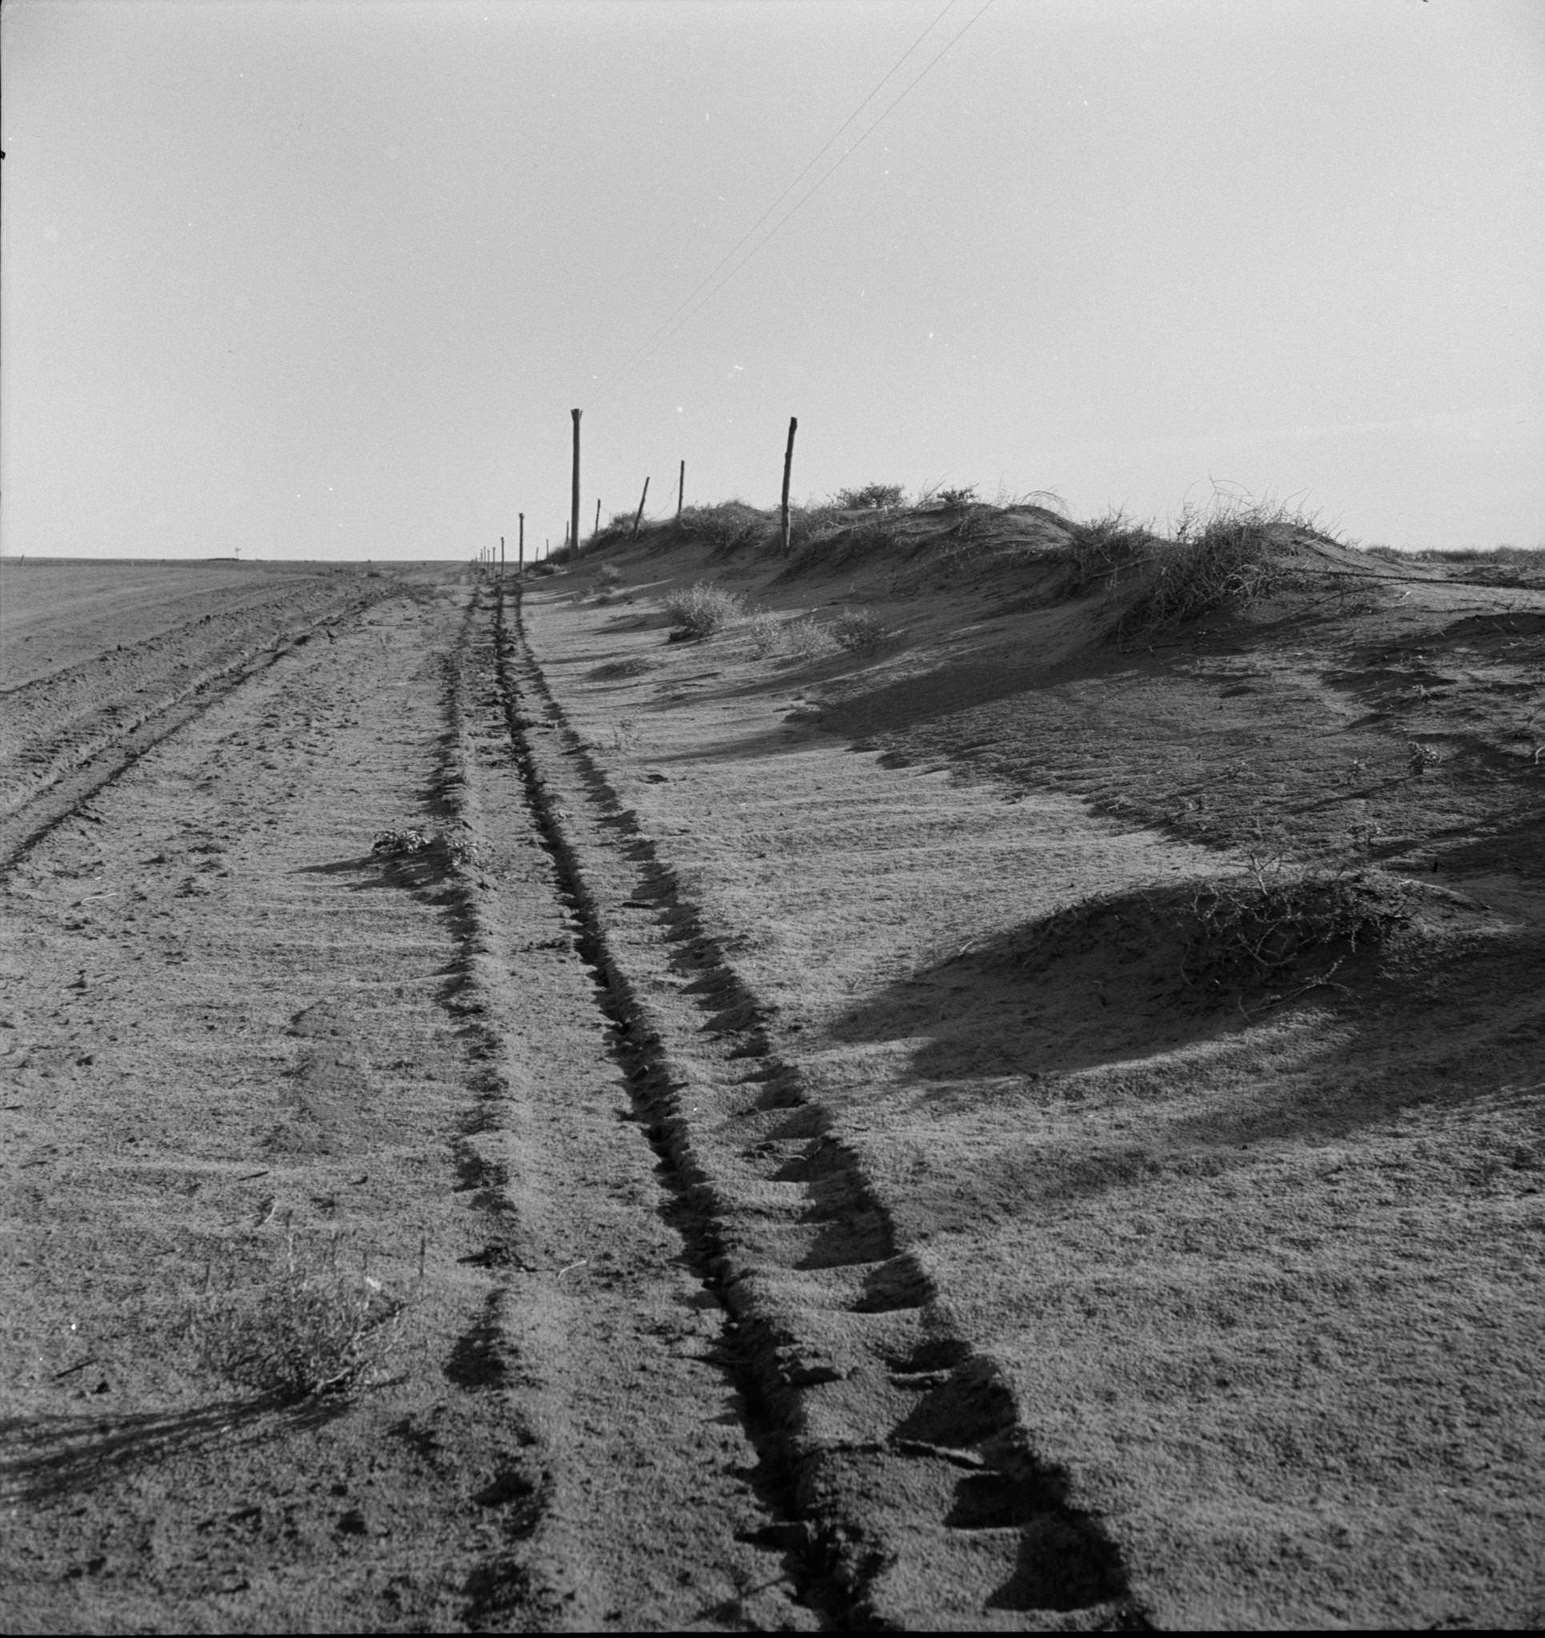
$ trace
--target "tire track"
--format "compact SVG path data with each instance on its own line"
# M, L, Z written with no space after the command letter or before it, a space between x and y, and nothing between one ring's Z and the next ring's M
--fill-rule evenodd
M754 1431L800 1524L802 1584L830 1588L828 1610L838 1626L1142 1629L1115 1552L1095 1521L1068 1505L1064 1477L1038 1461L1012 1395L995 1366L955 1336L939 1294L917 1261L899 1246L888 1214L792 1068L777 1057L756 1000L562 714L527 643L517 593L512 614L501 585L493 596L500 694L533 811L580 923L579 949L600 975L635 1099L662 1162L662 1182L676 1194L696 1270L727 1311Z
M462 865L469 919L452 1005L464 1014L463 1038L482 1068L454 1151L461 1186L484 1215L486 1243L465 1260L488 1279L480 1314L453 1346L446 1374L471 1391L503 1394L518 1408L531 1436L503 1550L485 1562L464 1615L467 1625L568 1630L627 1629L796 1630L822 1626L827 1597L745 1404L721 1308L699 1277L689 1229L643 1132L631 1071L634 1067L587 949L583 912L546 833L526 762L512 747L495 626L471 626L486 610L476 594L447 681L447 732L437 796Z

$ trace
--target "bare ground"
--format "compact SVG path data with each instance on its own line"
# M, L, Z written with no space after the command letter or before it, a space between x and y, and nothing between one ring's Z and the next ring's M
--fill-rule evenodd
M535 1630L1528 1624L1540 1618L1541 912L1538 726L1545 602L1538 589L1383 576L1358 553L1331 564L1363 576L1134 650L1100 640L1101 600L1058 598L1041 562L962 553L802 564L656 548L615 554L620 590L579 572L509 594L442 572L189 580L183 621L144 571L75 582L79 619L5 565L15 787L0 828L6 937L0 983L7 1164L1 1483L10 1545L0 1605L8 1630ZM1357 948L1315 948L1248 984L1218 953L1237 883L1357 875L1389 924ZM874 610L887 635L866 652L771 650L743 623L702 644L668 642L660 596L709 571L785 619ZM135 712L83 683L109 643L134 657Z

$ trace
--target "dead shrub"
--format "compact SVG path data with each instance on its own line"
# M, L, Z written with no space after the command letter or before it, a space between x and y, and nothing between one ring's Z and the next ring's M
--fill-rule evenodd
M417 856L445 865L463 866L477 863L477 844L470 835L448 835L440 830L409 828L376 832L372 844L372 854L380 858L395 859Z
M1181 977L1190 988L1216 994L1259 995L1288 982L1298 990L1325 985L1355 951L1376 947L1394 930L1410 921L1411 889L1369 872L1343 872L1318 875L1274 862L1253 862L1237 876L1212 880L1196 886L1191 902L1191 919L1181 963Z
M202 1298L186 1326L196 1358L205 1370L231 1383L289 1403L316 1396L345 1394L362 1385L382 1367L396 1338L397 1322L406 1305L365 1272L351 1278L336 1269L336 1242L325 1266L306 1268L291 1238L287 1243L286 1266L276 1277L255 1289L232 1289Z

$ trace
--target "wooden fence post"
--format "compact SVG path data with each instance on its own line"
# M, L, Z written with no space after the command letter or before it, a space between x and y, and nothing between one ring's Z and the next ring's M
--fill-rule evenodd
M650 479L646 476L629 543L636 540L640 526Z
M524 573L524 512L519 513L518 559L518 575L523 579Z
M598 497L596 502L594 534L598 534L600 529L601 499Z
M499 576L501 584L505 577L505 563L506 559L505 542L505 537L501 534L500 539Z
M678 500L676 516L679 523L683 509L685 462L683 458L680 463L678 490Z
M783 473L780 517L781 549L784 556L790 551L790 526L789 497L792 462L797 424L797 417L790 418Z
M573 445L570 537L575 558L579 555L579 524L581 469L580 462L580 424L582 412L578 407L571 410L573 429Z

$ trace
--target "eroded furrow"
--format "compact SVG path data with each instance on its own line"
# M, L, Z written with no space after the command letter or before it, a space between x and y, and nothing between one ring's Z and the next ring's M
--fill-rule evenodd
M1067 1505L1062 1475L1036 1461L1011 1394L990 1361L976 1356L953 1334L938 1292L898 1240L890 1216L791 1068L773 1052L759 1007L662 858L564 719L524 638L518 610L496 603L499 672L511 738L518 748L529 800L579 922L581 951L602 976L640 1116L662 1157L662 1180L680 1199L679 1219L701 1277L727 1310L755 1435L804 1531L806 1580L831 1587L838 1626L1062 1628L1138 1627L1118 1559L1094 1521Z

